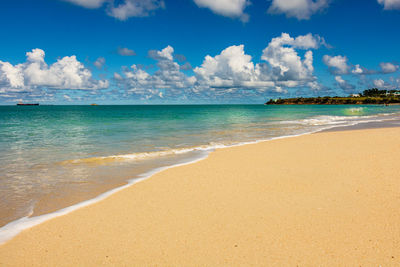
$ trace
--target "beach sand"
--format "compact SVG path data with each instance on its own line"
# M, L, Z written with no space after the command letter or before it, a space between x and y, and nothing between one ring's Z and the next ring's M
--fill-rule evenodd
M150 266L160 265L177 266L257 265L276 266L400 266L400 128L375 129L320 133L216 150L206 159L193 164L167 169L104 200L61 217L55 218L23 232L0 247L0 266L40 265L66 266L125 265Z

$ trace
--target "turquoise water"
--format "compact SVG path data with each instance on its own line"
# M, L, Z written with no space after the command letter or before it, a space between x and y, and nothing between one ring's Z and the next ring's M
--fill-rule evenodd
M170 106L0 106L0 226L17 219L32 214L36 215L50 212L96 196L101 193L121 185L134 178L155 168L181 163L201 156L215 148L253 141L270 139L275 137L302 134L336 126L344 126L369 121L376 121L389 119L400 112L399 106L302 106L226 105L212 105Z

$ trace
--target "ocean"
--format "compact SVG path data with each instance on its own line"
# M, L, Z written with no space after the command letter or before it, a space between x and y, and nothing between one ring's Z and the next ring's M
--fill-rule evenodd
M369 105L367 106L331 105L277 106L251 105L172 105L46 106L42 106L0 106L0 227L27 217L53 213L59 210L97 197L107 192L148 176L148 174L165 167L186 163L206 157L209 152L218 148L289 136L305 134L335 127L353 125L367 122L397 119L400 112L400 106Z

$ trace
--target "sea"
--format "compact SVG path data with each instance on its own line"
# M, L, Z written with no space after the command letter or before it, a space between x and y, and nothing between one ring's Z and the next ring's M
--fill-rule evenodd
M284 105L280 106L258 105L142 105L52 106L42 105L38 106L0 106L0 243L21 230L52 217L61 215L80 207L97 201L118 190L148 177L153 173L166 168L202 159L215 149L311 133L333 128L399 119L400 106L364 105Z

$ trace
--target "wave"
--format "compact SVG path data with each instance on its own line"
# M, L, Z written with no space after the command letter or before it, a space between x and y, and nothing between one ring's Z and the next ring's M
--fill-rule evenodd
M208 145L198 146L167 150L148 152L133 153L129 154L114 155L99 157L82 158L80 159L67 160L57 163L62 165L77 164L87 164L100 165L109 163L113 162L124 161L132 161L143 160L162 157L183 154L196 151L210 151L218 148L222 148L228 146L223 144L215 144L211 143Z
M210 151L216 149L262 141L270 140L273 138L263 139L262 138L253 141L241 142L227 142L221 143L212 142L206 145L202 145L190 147L178 148L165 150L146 152L131 153L127 154L105 156L84 158L67 160L59 162L60 165L76 165L80 164L93 165L104 165L119 162L124 162L146 160L183 154L199 151ZM356 124L382 120L382 115L368 116L342 116L320 115L305 119L285 121L278 122L281 124L296 124L308 126L322 126L316 131L328 129L333 126L350 126ZM311 132L312 130L305 128L306 132ZM364 108L350 108L357 110ZM391 115L393 114L383 114L383 116ZM289 133L289 136L294 133Z
M367 108L361 107L352 107L354 108L349 108L344 110L344 113L347 115L363 115L365 113L365 109Z
M343 124L340 126L352 125L355 123L362 123L376 121L381 121L385 120L387 116L395 114L396 113L386 113L384 114L364 116L344 116L324 115L320 115L305 119L285 121L281 121L280 124L296 124L312 126L338 125ZM350 112L356 113L357 112L362 112L363 108L354 108L346 109Z

